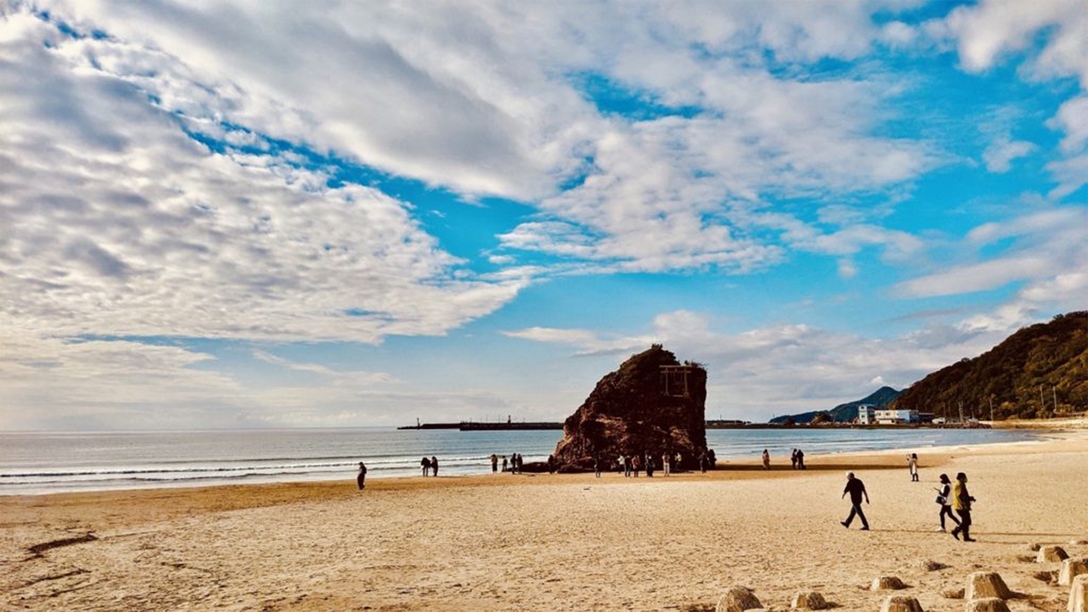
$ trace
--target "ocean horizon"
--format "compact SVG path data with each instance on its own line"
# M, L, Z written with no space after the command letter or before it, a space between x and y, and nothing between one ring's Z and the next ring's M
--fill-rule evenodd
M563 436L560 430L520 431L399 430L394 427L365 427L361 428L90 432L0 432L0 495L35 495L70 492L353 479L360 460L368 465L368 478L388 478L421 475L420 458L433 456L439 458L439 476L490 474L490 455L522 454L526 462L545 460ZM779 429L745 429L707 430L708 445L719 460L753 458L767 448L775 461L785 462L792 448L801 448L809 457L836 453L997 443L1037 439L1037 432L999 429L814 429L799 427Z

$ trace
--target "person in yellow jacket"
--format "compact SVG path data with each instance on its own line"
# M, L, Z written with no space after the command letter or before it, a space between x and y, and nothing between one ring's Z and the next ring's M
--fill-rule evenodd
M963 541L968 542L976 541L970 537L971 515L971 503L976 499L969 494L966 483L968 479L965 473L961 472L956 475L956 482L953 486L952 493L952 507L960 517L960 525L952 530L952 535L959 540L959 534L963 533Z

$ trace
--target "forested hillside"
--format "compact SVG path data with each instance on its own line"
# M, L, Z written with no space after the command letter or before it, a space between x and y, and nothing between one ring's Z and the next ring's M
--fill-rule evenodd
M938 416L958 418L961 406L965 417L990 418L992 405L994 419L1000 420L1012 417L1039 418L1088 410L1088 312L1082 311L1056 316L1052 321L1021 329L996 347L974 359L966 359L931 374L902 392L890 405L894 408L933 412Z

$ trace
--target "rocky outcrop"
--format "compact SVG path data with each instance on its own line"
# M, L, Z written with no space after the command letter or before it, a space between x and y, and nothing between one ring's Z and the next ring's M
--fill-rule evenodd
M984 598L971 600L966 603L965 608L965 612L1011 612L1006 602L1000 598L993 597L991 598Z
M1064 560L1059 573L1058 584L1064 586L1070 586L1077 576L1088 574L1088 557L1083 558L1069 559Z
M821 593L810 591L797 593L794 597L791 603L791 610L824 610L830 607Z
M975 572L968 576L966 591L966 599L971 600L985 598L992 598L1007 599L1013 595L999 574L992 572Z
M893 576L881 576L874 579L869 589L873 591L888 590L899 590L907 588L905 584L897 577Z
M1067 612L1088 612L1088 575L1081 575L1074 578L1070 592L1067 607Z
M1070 557L1062 547L1055 545L1049 545L1048 546L1044 546L1039 550L1036 561L1040 563L1053 562L1059 563Z
M611 461L620 455L652 455L660 465L662 453L679 454L682 459L678 469L692 469L698 466L698 457L707 450L705 427L706 370L697 363L678 361L674 354L659 345L653 345L650 349L631 357L615 371L603 377L582 405L564 422L564 437L557 446L554 455L561 472L593 470L595 454L602 461Z
M735 586L728 589L726 593L722 595L717 604L716 608L716 612L742 612L753 610L761 609L762 606L759 600L750 589L740 586Z
M881 612L923 612L923 609L916 598L905 596L890 596L882 603Z

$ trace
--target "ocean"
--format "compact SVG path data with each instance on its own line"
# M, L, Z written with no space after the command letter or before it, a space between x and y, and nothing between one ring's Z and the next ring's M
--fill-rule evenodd
M489 455L522 454L526 462L545 460L562 436L559 430L519 431L397 430L393 428L355 428L345 429L240 430L104 433L0 433L0 496L123 489L353 479L360 460L368 465L368 479L419 475L422 456L439 458L441 476L489 473ZM1022 430L960 429L822 429L794 428L707 430L708 444L719 459L754 458L767 447L776 461L786 461L791 448L801 448L810 457L820 454L916 447L934 447L1030 440L1035 434Z

